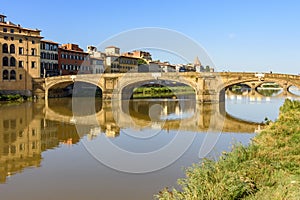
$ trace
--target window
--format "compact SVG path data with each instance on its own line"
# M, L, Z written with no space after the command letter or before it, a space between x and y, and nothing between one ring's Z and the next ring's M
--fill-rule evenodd
M31 68L35 68L35 62L33 60L31 63Z
M19 47L19 54L22 55L24 54L24 48L23 47Z
M10 73L10 80L16 80L16 74L15 70L11 70Z
M4 36L4 39L7 40L8 40L8 36Z
M3 28L3 32L7 32L7 28Z
M16 152L16 146L14 145L10 145L10 150L11 154L15 154Z
M23 61L19 61L19 67L22 68L24 67Z
M13 33L14 33L14 29L10 29L10 32Z
M20 144L19 147L20 152L21 151L25 150L25 144Z
M3 80L8 80L8 70L4 70L3 73Z
M20 80L22 80L22 74L20 74L19 77Z
M2 47L2 52L4 53L8 53L8 46L5 42Z
M36 50L37 49L33 48L31 50L31 54L33 57L36 53Z
M11 37L12 42L14 39L14 37Z
M32 40L32 44L35 44L35 42L36 41Z
M10 46L10 52L11 54L15 53L15 46L16 45L12 44Z
M19 43L22 43L24 41L21 39L19 39Z
M16 67L16 61L14 57L11 57L10 60L10 66L14 67L15 65Z
M4 66L8 66L8 57L3 57L2 64Z
M32 149L36 149L36 143L37 142L33 141L31 147Z

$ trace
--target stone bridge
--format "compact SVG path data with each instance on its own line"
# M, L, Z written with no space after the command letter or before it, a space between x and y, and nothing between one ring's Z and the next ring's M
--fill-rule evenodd
M133 91L133 89L146 83L147 82L155 82L164 85L165 82L179 82L187 85L193 88L195 92L195 97L197 101L204 102L221 102L225 100L225 90L229 87L236 84L246 84L254 91L262 84L268 82L278 83L283 89L283 95L288 95L290 86L294 86L300 89L300 76L298 75L279 74L267 73L248 73L232 72L210 73L184 72L171 72L169 73L127 73L105 74L85 74L51 77L43 79L34 79L34 83L33 94L39 98L48 98L49 90L57 88L63 88L71 84L80 82L89 83L98 87L102 90L103 99L129 99Z
M242 120L231 116L225 112L225 104L223 103L207 104L189 103L188 107L185 106L188 111L188 115L184 117L185 113L181 113L179 107L185 105L179 105L177 104L172 112L178 113L179 118L171 119L155 119L148 116L152 113L141 113L137 107L143 107L143 102L135 102L134 107L129 109L128 101L104 101L103 104L102 109L90 115L67 115L55 111L46 105L44 112L44 118L53 121L57 121L65 123L74 124L79 127L82 126L101 127L101 131L105 133L108 136L113 137L119 134L120 129L124 129L131 128L137 130L148 128L155 129L201 132L205 132L207 131L214 132L216 131L229 132L252 133L263 127L263 124ZM158 112L158 116L167 116L166 111L171 106L161 103ZM90 104L86 103L86 110L94 106L93 102Z

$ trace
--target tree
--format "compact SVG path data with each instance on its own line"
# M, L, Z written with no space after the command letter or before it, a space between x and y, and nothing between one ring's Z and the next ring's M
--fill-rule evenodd
M210 66L207 65L205 68L205 72L210 72Z
M147 64L147 62L143 59L138 59L138 65Z

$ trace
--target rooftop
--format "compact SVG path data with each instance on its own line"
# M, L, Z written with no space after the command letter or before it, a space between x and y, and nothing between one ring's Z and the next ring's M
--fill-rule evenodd
M60 46L60 47L57 48L62 51L66 51L70 52L79 53L87 55L89 54L87 52L75 50L69 49L64 48Z
M54 44L59 44L59 43L49 40L41 40L41 42L49 43Z
M199 56L197 56L194 61L194 65L197 66L201 66L201 63L198 57Z
M37 29L32 29L21 27L21 25L19 24L15 24L10 21L5 21L6 16L1 14L0 15L0 25L9 27L13 27L28 31L39 32L41 32L41 30Z
M114 48L121 49L119 47L113 46L108 46L105 48Z

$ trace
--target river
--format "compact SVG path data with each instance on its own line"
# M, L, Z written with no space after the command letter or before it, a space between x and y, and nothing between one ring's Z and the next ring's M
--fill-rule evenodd
M247 146L257 131L263 127L260 123L266 119L275 120L284 99L273 97L256 99L235 95L237 96L227 96L225 104L200 104L190 100L160 100L102 101L98 99L76 98L49 99L49 101L27 102L20 104L0 104L0 131L0 199L6 200L65 199L77 200L82 199L150 199L163 188L175 186L177 179L184 177L184 168L200 161L203 157L217 159L223 151L230 151L234 143L241 143Z

